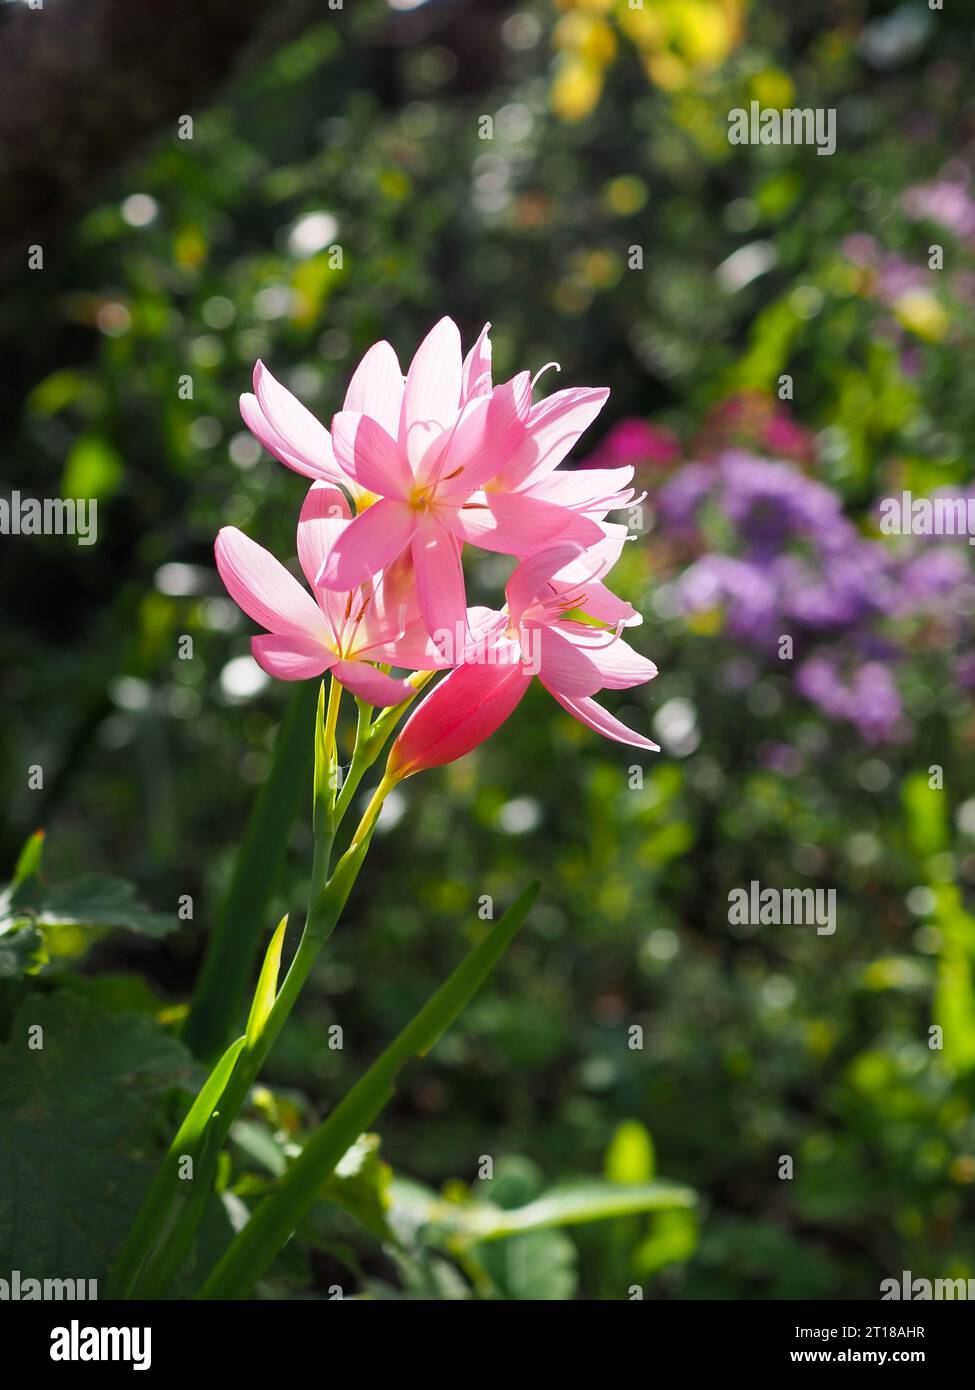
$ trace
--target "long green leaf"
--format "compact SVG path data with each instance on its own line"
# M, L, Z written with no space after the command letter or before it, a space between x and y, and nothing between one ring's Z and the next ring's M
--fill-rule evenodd
M265 1199L222 1257L199 1293L200 1298L223 1299L243 1297L264 1272L320 1195L321 1187L359 1135L365 1131L393 1095L396 1075L408 1060L428 1052L480 988L530 911L538 892L538 883L530 885L516 900L485 939L475 947L443 985L356 1084L306 1144L300 1157L283 1177L275 1192Z
M39 876L45 837L45 831L37 830L27 840L18 858L11 885L15 887L26 881Z
M289 917L285 915L279 924L269 944L253 999L245 1034L247 1049L253 1048L260 1038L276 997L282 950Z
M495 1240L526 1232L574 1225L631 1215L695 1206L696 1196L692 1189L664 1181L627 1185L591 1180L556 1188L522 1207L506 1211L489 1205L459 1209L458 1219L462 1227L462 1233L478 1240Z
M182 1155L198 1152L201 1140L224 1091L246 1040L243 1036L233 1042L216 1064L194 1101L178 1130L160 1167L129 1236L115 1263L109 1283L109 1297L124 1298L130 1293L165 1220L180 1181L178 1176L179 1162Z
M267 906L281 864L293 820L301 800L312 784L312 762L308 752L319 688L312 680L300 683L278 733L271 771L256 801L237 856L231 884L210 937L182 1040L198 1056L210 1058L222 1047L242 1012L243 1003L267 918Z

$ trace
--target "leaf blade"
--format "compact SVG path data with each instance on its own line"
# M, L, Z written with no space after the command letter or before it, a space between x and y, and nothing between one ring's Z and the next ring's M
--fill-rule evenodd
M539 884L533 883L523 891L489 934L467 956L421 1010L358 1081L313 1135L274 1193L266 1198L217 1264L197 1296L204 1299L243 1297L272 1261L318 1197L324 1183L359 1135L364 1132L393 1095L395 1076L412 1056L425 1056L483 984L527 916L537 896Z

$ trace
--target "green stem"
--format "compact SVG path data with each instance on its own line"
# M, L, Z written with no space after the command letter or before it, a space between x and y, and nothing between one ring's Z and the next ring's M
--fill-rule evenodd
M242 1298L262 1275L320 1195L322 1184L345 1153L392 1097L397 1073L410 1058L427 1054L481 986L523 922L537 895L538 884L530 885L511 906L487 937L476 947L349 1092L306 1143L301 1154L225 1252L197 1296L204 1299Z
M196 1056L210 1059L224 1046L236 1020L242 1015L247 982L251 979L267 914L267 907L283 857L293 818L310 779L307 740L315 695L314 683L304 682L294 696L278 734L271 771L255 803L236 860L232 880L209 939L182 1038Z
M195 1161L193 1196L173 1218L183 1192L175 1182L173 1162L181 1157L176 1145L185 1131L186 1120L153 1185L112 1275L117 1297L155 1296L166 1288L188 1252L206 1206L222 1147L307 979L321 949L339 919L365 857L382 804L393 783L385 776L375 791L347 849L329 878L333 839L366 770L374 763L403 713L436 672L418 672L411 678L415 693L371 722L371 708L358 701L359 716L352 768L340 795L336 797L334 771L337 765L336 734L342 687L332 678L326 709L323 684L319 688L315 735L314 816L315 842L307 916L303 934L284 980L258 1033L249 1031L233 1070L223 1075L227 1055L218 1062L188 1113L195 1116L205 1099L205 1117L194 1133L191 1151Z
M319 815L326 816L330 824L332 838L335 830L334 814L338 768L337 742L336 738L337 722L342 693L342 685L332 676L330 682L327 709L323 718L321 712L321 694L319 704L319 725L321 746L316 748L316 778L314 816L317 830Z
M416 672L409 680L414 687L414 693L398 705L384 710L371 724L369 707L358 701L359 717L351 767L346 777L336 804L335 825L337 830L354 796L365 773L377 760L403 714L421 691L437 675L436 671Z
M159 1211L151 1229L143 1233L141 1258L133 1257L137 1269L144 1269L129 1289L134 1297L157 1297L189 1252L215 1175L217 1162L231 1127L245 1103L265 1061L292 1010L323 945L339 920L365 857L382 804L392 784L385 779L378 785L348 848L325 887L313 898L299 946L260 1033L246 1044L212 1114L194 1176L194 1190L199 1194L169 1229L147 1261L144 1252L159 1235L172 1204ZM316 840L316 861L329 852L332 837L327 834ZM312 871L313 882L323 874L316 862Z

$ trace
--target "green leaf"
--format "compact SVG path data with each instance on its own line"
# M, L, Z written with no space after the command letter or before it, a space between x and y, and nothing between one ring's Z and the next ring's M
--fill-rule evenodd
M273 935L267 950L253 1000L245 1032L246 1045L249 1049L254 1047L258 1042L276 998L281 956L288 920L287 913L282 919Z
M564 612L561 616L562 621L572 621L595 628L606 630L612 630L614 626L587 613L580 607L576 607Z
M78 996L111 1013L133 1013L161 1019L162 1015L179 1011L155 993L148 983L140 976L127 974L101 974L94 976L58 971L47 976L45 982Z
M244 1000L268 915L267 906L281 865L294 817L311 777L307 743L318 693L313 681L302 682L292 700L277 737L271 771L255 803L237 854L232 880L212 932L194 994L190 1015L183 1031L183 1039L196 1055L209 1058L223 1048L236 1021L242 1017Z
M655 1156L652 1138L646 1127L638 1121L628 1120L620 1123L614 1133L607 1151L605 1161L605 1173L608 1180L613 1183L623 1184L646 1183L653 1178L655 1171Z
M61 885L45 886L36 877L24 881L9 895L12 910L29 914L41 927L122 928L139 934L159 938L175 930L177 922L173 915L150 912L139 900L134 886L125 880L110 875L90 874Z
M117 490L124 476L124 464L118 451L107 437L96 434L86 434L78 438L68 454L61 482L61 494L66 497L80 497L104 500L110 498Z
M490 1246L478 1251L478 1258L502 1297L513 1300L563 1301L573 1298L577 1286L577 1250L571 1239L562 1232L555 1230L546 1230L514 1237L497 1246Z
M944 792L931 788L927 772L916 772L905 778L902 789L902 796L906 816L908 836L912 848L918 856L924 858L932 856L946 849L949 843L948 810L948 800Z
M267 1124L251 1120L237 1120L230 1131L233 1141L251 1161L257 1163L275 1178L280 1177L287 1170L288 1162L283 1143L278 1136L273 1133ZM250 1182L255 1182L251 1175Z
M246 1041L242 1036L231 1044L219 1060L196 1096L176 1134L147 1194L126 1242L112 1271L111 1297L125 1297L132 1290L159 1234L180 1184L179 1169L182 1158L189 1155L197 1162L203 1155L210 1122ZM203 1190L203 1200L209 1195L209 1184L203 1182L199 1174L192 1186Z
M28 918L8 919L0 923L0 979L21 979L26 975L35 973L45 965L48 959L43 936Z
M486 936L371 1067L306 1143L301 1155L281 1181L276 1191L260 1204L248 1224L235 1239L202 1288L200 1298L241 1298L264 1272L316 1200L323 1184L361 1133L365 1131L393 1095L396 1076L406 1062L416 1056L424 1056L448 1028L485 981L527 915L538 893L537 883L525 890Z
M131 1015L109 1015L68 994L33 995L23 999L15 1015L9 1041L0 1050L0 1244L5 1268L18 1268L25 1277L102 1278L134 1215L154 1168L145 1158L155 1152L159 1098L173 1086L188 1082L193 1063L179 1042L148 1021Z
M45 837L45 833L42 829L33 833L26 842L19 856L14 872L11 887L16 888L25 881L39 876Z
M947 1067L961 1075L975 1069L975 918L965 910L960 892L955 885L942 883L936 886L934 919L942 936L932 1017L942 1030L942 1060Z
M97 392L97 386L88 375L74 369L62 369L52 373L31 390L26 400L27 409L43 416L51 416L86 396L93 397Z
M320 1195L349 1213L381 1241L395 1239L387 1218L391 1203L392 1168L379 1157L380 1139L377 1134L362 1134L342 1158L321 1188Z
M633 1256L633 1267L640 1278L650 1278L667 1266L688 1261L697 1249L698 1235L697 1214L693 1211L683 1209L660 1213L653 1218L651 1234L639 1244Z
M633 1215L694 1206L697 1195L689 1188L663 1180L626 1186L593 1178L558 1186L534 1201L513 1209L503 1209L486 1202L460 1205L445 1204L436 1211L437 1222L471 1240L492 1241L527 1232L580 1224Z

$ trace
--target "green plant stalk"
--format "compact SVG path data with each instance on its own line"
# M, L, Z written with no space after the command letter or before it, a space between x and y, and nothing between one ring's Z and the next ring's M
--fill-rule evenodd
M336 730L341 688L333 679L326 710L323 684L319 687L315 737L315 772L313 786L315 845L311 877L309 911L299 945L280 990L257 1035L249 1027L243 1053L212 1101L210 1122L200 1139L193 1188L208 1195L213 1183L220 1151L303 987L323 945L339 919L363 862L382 803L392 784L385 779L378 786L348 848L330 879L328 873L334 836L364 774L375 761L414 695L371 721L371 707L357 700L359 716L353 762L341 796L336 797ZM169 1218L181 1194L173 1168L162 1190L154 1184L112 1276L117 1297L153 1297L145 1289L163 1288L188 1253L205 1207L205 1200L192 1203L175 1222ZM420 672L411 678L417 694L436 672ZM199 1094L211 1094L213 1079L221 1060ZM255 991L266 987L263 970Z
M243 1298L275 1258L319 1196L321 1186L354 1141L367 1128L392 1097L398 1072L411 1057L425 1055L454 1021L486 979L526 917L536 897L539 884L533 883L519 896L490 933L469 955L349 1092L307 1142L299 1158L280 1181L275 1191L262 1201L249 1222L229 1246L197 1295L203 1299Z
M185 1217L172 1225L147 1262L146 1273L132 1287L132 1297L153 1298L166 1290L163 1279L176 1272L189 1251L213 1183L220 1151L302 989L322 947L340 917L367 852L382 803L391 785L384 782L377 788L350 845L322 893L312 905L299 946L261 1030L246 1042L215 1109L204 1137L205 1149L197 1163L193 1182L203 1198L186 1209ZM152 1235L158 1236L169 1210L164 1209Z
M387 709L370 724L371 709L358 699L358 721L355 744L351 766L338 795L335 811L335 829L337 830L366 772L375 763L403 714L418 694L438 672L417 672L410 679L416 693L399 705Z
M144 1264L149 1251L171 1208L179 1186L178 1170L181 1158L203 1142L215 1107L218 1103L247 1039L240 1037L226 1050L205 1082L180 1126L156 1175L134 1225L115 1263L108 1283L107 1294L109 1298L124 1298L129 1296Z
M283 857L289 832L308 781L307 736L316 694L313 682L303 682L293 697L278 734L271 771L256 800L236 860L232 880L209 940L181 1038L196 1056L211 1059L224 1045L240 1013L258 952L268 904Z

